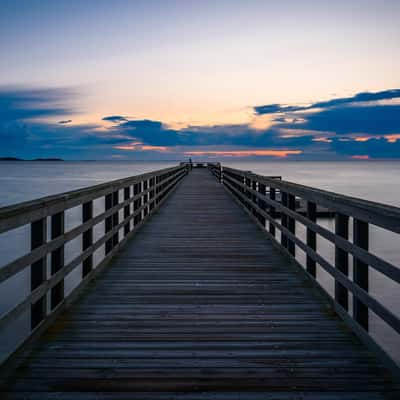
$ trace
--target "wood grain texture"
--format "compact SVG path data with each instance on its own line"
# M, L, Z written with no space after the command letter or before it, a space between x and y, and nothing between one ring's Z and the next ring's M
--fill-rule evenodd
M105 272L86 289L80 301L58 318L13 376L3 387L3 397L14 399L248 399L372 399L397 398L398 384L374 357L345 327L344 323L322 302L310 285L266 239L262 233L206 169L194 169L153 217L147 222Z

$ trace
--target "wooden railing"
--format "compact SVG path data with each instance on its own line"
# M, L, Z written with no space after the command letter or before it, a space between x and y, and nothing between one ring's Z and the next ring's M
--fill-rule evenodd
M2 208L0 208L0 234L30 224L31 240L31 251L0 268L0 284L6 285L6 281L27 268L30 268L30 293L25 299L10 310L0 316L0 329L4 329L24 312L30 310L31 335L68 302L64 295L64 279L68 274L82 264L82 281L76 289L69 297L73 296L83 284L90 280L94 272L106 264L133 233L161 204L167 195L188 172L187 164L114 181L82 189ZM81 224L65 233L65 211L77 206L81 208ZM65 265L64 249L66 244L81 235L82 251ZM94 270L93 253L104 245L104 257ZM103 199L105 211L94 217L93 202L98 199ZM104 222L104 231L101 237L94 242L93 238L93 228L98 224ZM48 255L50 266L50 276L47 275ZM120 210L124 214L120 220Z
M371 224L396 234L400 233L400 208L350 197L269 177L258 175L251 172L225 167L218 164L209 164L208 167L213 175L224 185L274 242L296 263L296 249L300 249L306 254L306 263L305 270L318 286L322 289L316 280L316 266L320 266L333 277L335 286L333 304L336 311L362 339L377 350L382 351L371 338L369 334L369 309L400 334L400 318L369 293L369 268L375 269L392 281L400 284L400 268L369 252L369 225ZM317 207L327 207L335 213L335 232L331 231L317 223ZM317 245L318 236L326 239L335 246L335 261L333 266L318 250ZM296 223L302 224L306 229L306 240L302 240L296 230ZM299 202L306 202L306 216L296 212ZM353 279L349 279L349 256L353 256ZM352 313L349 309L349 292L353 297ZM350 239L349 229L351 221L353 228L352 242Z
M208 163L207 166L211 173L215 176L218 181L222 183L222 167L220 163Z

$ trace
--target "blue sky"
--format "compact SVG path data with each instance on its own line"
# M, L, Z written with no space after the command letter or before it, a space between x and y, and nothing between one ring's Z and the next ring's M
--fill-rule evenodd
M62 157L68 159L163 159L240 157L270 159L384 159L400 157L400 2L395 0L311 1L155 1L94 1L2 0L0 6L0 156L35 157Z

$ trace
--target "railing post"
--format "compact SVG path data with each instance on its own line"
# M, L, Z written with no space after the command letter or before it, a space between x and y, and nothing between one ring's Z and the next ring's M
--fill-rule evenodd
M64 210L51 216L51 238L52 240L64 234L65 223ZM61 269L64 265L64 244L51 253L51 275L53 275ZM50 297L51 305L50 304L52 311L64 298L64 279L63 279L58 283L51 289L51 293Z
M240 202L245 206L246 206L246 200L244 199L246 196L246 191L244 186L240 186L242 187L239 189L242 193L243 195L243 199L239 199ZM242 184L244 185L246 184L246 180L244 176L240 176L240 179Z
M295 220L294 218L289 216L287 219L288 230L294 235L295 235ZM288 195L288 208L293 211L295 211L296 207L295 199L295 195L289 194ZM288 250L291 255L295 256L295 243L292 239L288 238Z
M284 207L287 207L288 205L288 197L286 192L282 192L281 190L281 202ZM287 228L287 216L284 211L281 211L281 225L286 228ZM287 237L282 231L281 233L281 243L284 248L287 248Z
M369 244L369 228L368 223L354 218L353 223L353 238L354 244L363 249L368 250ZM368 265L355 257L353 264L353 280L356 284L367 292L369 291L369 282ZM355 296L353 297L353 317L367 332L369 327L368 318L368 307Z
M252 210L251 203L251 196L252 198L251 192L247 189L251 187L251 181L250 179L246 177L245 179L246 189L246 199L247 197L246 204L247 202L246 207L250 212Z
M43 218L31 223L31 251L45 244L47 236L47 218ZM33 291L41 285L46 279L47 271L46 258L45 256L31 265L31 291ZM31 329L33 330L46 317L47 307L47 300L46 302L47 295L45 294L31 306Z
M148 214L148 205L147 207L148 199L148 193L145 193L142 198L143 198L143 205L147 205L144 208L143 213L143 217L146 217ZM142 183L142 185L143 191L144 191L148 189L148 180L144 180Z
M160 189L158 185L160 181L160 176L156 176L155 179L155 186L156 184L155 193L155 201L156 207L159 202L158 194L160 191Z
M336 213L335 218L335 234L347 240L349 239L349 218L347 215ZM344 250L339 247L340 246L335 246L335 267L342 273L347 277L348 275L348 253ZM335 298L338 303L348 312L348 290L339 282L335 280Z
M93 218L93 201L89 201L82 204L82 223L85 223ZM93 229L92 227L82 233L82 251L84 251L88 248L93 244ZM93 254L91 254L83 260L82 265L82 279L92 270L93 266Z
M119 190L115 191L114 191L112 195L113 199L113 207L117 206L119 202ZM117 211L113 213L113 228L115 228L119 223L119 210L117 210ZM113 236L113 242L112 244L113 248L118 245L119 239L119 231L116 231Z
M261 195L266 196L266 185L261 183L258 183L258 191ZM266 202L263 200L259 199L258 204L261 210L265 211L266 209ZM259 213L258 218L263 227L265 228L266 222L266 220L264 216L260 214Z
M276 189L272 187L270 187L269 190L269 194L270 200L276 201ZM272 219L274 219L276 218L276 214L275 207L271 205L269 208L269 213ZM274 238L275 236L275 227L270 221L269 223L269 232Z
M257 191L257 181L253 179L252 181L251 179L251 187L253 191ZM252 194L251 197L252 204L258 204L257 197L255 194ZM256 208L254 207L252 207L252 214L257 217L258 213L257 215Z
M155 201L153 200L155 195L155 191L153 187L154 187L155 183L155 179L154 177L149 180L149 185L151 189L149 193L149 199L150 203L149 207L149 211L152 212L152 209L153 211L155 205Z
M308 201L307 204L307 217L310 221L315 223L317 219L317 207L315 203ZM316 233L311 229L307 227L307 246L312 250L316 251L316 244L317 246L316 237ZM309 274L315 278L316 276L316 263L314 259L312 259L307 253L306 265L306 269Z
M130 214L131 203L130 205L130 203L124 206L124 221L125 221L129 218ZM131 187L132 186L128 186L124 188L124 200L126 201L130 199ZM127 236L130 231L130 221L129 221L125 223L124 228L124 236Z
M111 214L110 216L106 217L105 222L105 233L111 232L113 224L113 219ZM112 193L110 193L105 196L105 209L106 211L111 209L112 207L113 202L112 197ZM107 239L105 243L105 254L107 255L112 249L112 245L113 241L112 237L108 239Z
M219 165L219 181L222 185L223 181L223 167L220 163Z
M136 197L136 200L134 200L134 207L133 212L136 213L136 211L140 209L141 205L141 201L142 199L139 195L141 191L141 183L137 183L135 184L134 185L134 197ZM134 218L134 227L135 227L140 223L141 219L141 212L139 212Z

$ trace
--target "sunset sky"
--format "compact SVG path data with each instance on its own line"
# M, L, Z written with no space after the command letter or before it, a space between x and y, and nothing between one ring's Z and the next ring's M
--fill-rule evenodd
M89 0L0 0L0 156L34 157L61 157L67 159L120 159L147 160L229 158L318 160L337 159L400 159L400 0L300 1L249 1Z

